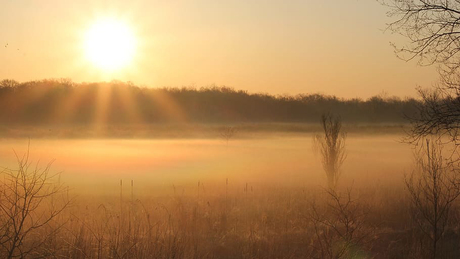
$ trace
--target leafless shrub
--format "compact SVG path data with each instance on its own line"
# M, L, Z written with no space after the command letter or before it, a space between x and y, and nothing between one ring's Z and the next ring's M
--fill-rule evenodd
M429 258L439 258L439 244L446 230L449 226L451 217L451 210L454 202L460 194L459 181L459 177L457 173L444 159L442 153L442 145L437 141L426 140L426 144L416 156L417 169L407 176L405 181L411 202L411 210L414 222L423 235L430 244L426 257Z
M366 211L365 207L359 204L357 200L352 198L352 190L348 189L344 196L331 189L326 190L328 200L323 206L319 206L315 203L311 204L311 209L308 217L311 221L314 229L315 236L312 240L311 244L312 246L311 257L316 258L357 258L362 256L364 252L363 248L372 230L365 226L365 221Z
M237 132L237 128L235 127L229 126L225 126L221 128L220 128L219 132L220 136L226 143L227 147L230 140L234 137Z
M22 258L31 256L38 257L43 256L41 249L47 240L55 236L58 230L62 227L62 223L52 224L69 205L69 200L65 192L66 188L57 181L58 174L50 174L50 168L52 163L47 164L44 168L40 168L38 162L33 170L29 158L29 151L24 156L20 157L16 156L18 165L17 170L5 169L1 172L3 178L0 184L0 254L2 258L14 258L18 257Z
M331 190L335 190L341 173L340 168L346 158L345 145L346 134L341 131L342 125L340 117L335 117L331 114L327 114L322 116L321 120L322 126L324 133L316 136L315 139L315 144L319 147L319 151L321 155L323 168L325 170L328 182L328 186Z

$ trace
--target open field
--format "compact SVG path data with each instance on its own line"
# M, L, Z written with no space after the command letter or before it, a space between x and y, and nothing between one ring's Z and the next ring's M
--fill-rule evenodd
M346 144L347 154L337 194L327 193L326 180L319 157L314 150L313 139L314 133L273 135L260 133L257 137L239 137L226 142L218 138L128 139L60 139L43 138L30 140L30 156L34 163L39 159L42 168L49 160L54 160L50 171L61 173L58 181L69 187L64 196L71 199L70 205L51 225L37 231L31 238L46 237L44 244L35 250L32 257L99 258L188 258L337 258L337 254L342 258L421 258L424 245L410 217L410 204L404 186L404 175L412 171L414 167L413 151L410 145L402 143L403 134L361 134L350 132ZM29 139L5 139L0 144L0 165L13 168L17 165L13 149L19 154L27 152ZM440 249L445 258L454 258L459 255L457 247L460 238L456 229L450 229L446 234L447 238ZM460 215L455 206L453 215L455 223Z

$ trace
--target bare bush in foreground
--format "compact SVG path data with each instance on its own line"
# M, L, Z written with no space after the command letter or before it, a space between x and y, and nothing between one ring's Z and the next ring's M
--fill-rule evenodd
M64 187L56 181L58 175L50 173L51 162L41 169L37 163L33 169L29 157L28 152L22 157L17 157L18 168L14 170L10 169L4 169L1 173L2 178L0 182L0 257L5 258L46 257L57 251L47 251L43 249L46 242L55 237L57 232L63 223L54 224L54 222L69 205L69 200L66 195Z
M310 256L313 258L360 258L364 256L365 252L363 248L370 233L370 229L365 226L366 209L353 198L351 188L343 195L333 190L329 189L327 193L328 202L323 206L312 204L309 218L313 224L315 236L311 243L312 251Z
M442 146L438 143L434 141L426 140L426 146L416 156L417 170L413 171L406 179L406 185L411 201L411 210L414 222L430 245L428 251L425 253L427 258L439 258L439 244L442 239L445 232L449 226L451 218L451 210L454 202L460 194L460 189L458 184L459 176L451 166L447 165L442 155Z

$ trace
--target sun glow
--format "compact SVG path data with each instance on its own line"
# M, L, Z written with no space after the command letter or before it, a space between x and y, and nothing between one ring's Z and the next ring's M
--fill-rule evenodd
M85 36L85 50L87 58L97 67L106 72L112 72L127 66L132 60L135 53L136 41L133 33L129 26L121 21L106 19L107 20L102 20L94 24L87 32Z

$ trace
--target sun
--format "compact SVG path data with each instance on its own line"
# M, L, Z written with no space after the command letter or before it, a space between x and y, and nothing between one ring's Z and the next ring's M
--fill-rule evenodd
M86 56L96 67L106 72L113 72L125 67L132 61L135 53L136 41L133 33L131 29L127 24L117 20L111 19L104 19L93 24L88 30L85 36L84 49L85 47Z

